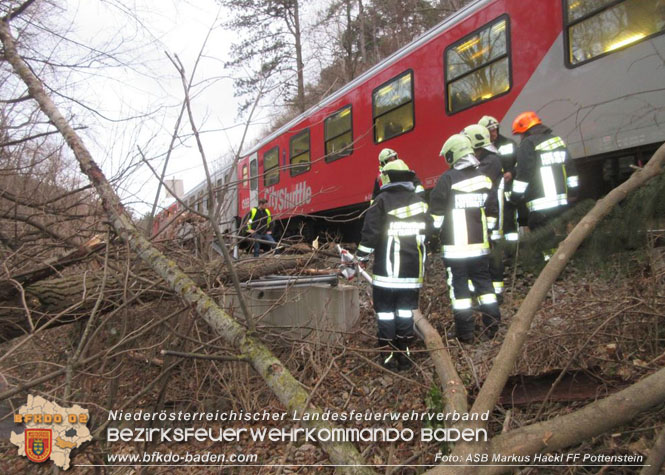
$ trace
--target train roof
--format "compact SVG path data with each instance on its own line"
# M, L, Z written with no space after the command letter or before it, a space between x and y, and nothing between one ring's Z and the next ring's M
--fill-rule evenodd
M226 185L226 178L229 178L229 174L236 165L235 163L230 163L232 164L225 165L218 169L210 173L210 178L214 187L218 179L223 179ZM202 191L207 190L208 183L206 178L205 178L195 186L185 193L181 199L186 200L193 196Z
M293 119L266 137L248 151L240 155L246 156L256 152L265 145L287 131L313 113L338 99L351 90L368 80L381 70L389 66L439 35L439 34L463 20L493 0L476 0L456 12L445 19L440 23L411 42L390 55L350 82L335 92Z

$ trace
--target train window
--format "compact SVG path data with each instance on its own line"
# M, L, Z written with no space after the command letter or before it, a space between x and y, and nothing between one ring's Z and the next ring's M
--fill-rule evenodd
M448 114L463 110L479 103L484 102L509 91L511 86L510 70L509 23L507 16L503 16L488 25L466 36L446 49L445 58L447 109Z
M374 142L379 143L407 132L413 129L414 125L413 80L413 71L407 71L374 90L372 95L374 130Z
M280 175L279 174L279 147L275 147L270 150L264 153L263 159L264 177L264 185L265 187L273 185L279 182Z
M258 186L258 163L257 158L252 158L250 161L250 171L249 169L250 177L250 189L253 190L257 190Z
M242 166L242 184L241 184L244 188L247 184L248 176L248 168L246 164Z
M665 2L661 1L633 0L612 1L608 0L564 0L564 5L566 28L566 61L568 66L577 66L653 36L665 31Z
M325 161L330 162L349 155L353 152L352 144L353 140L352 129L352 119L351 106L349 105L336 112L324 120L324 130L325 150L326 154Z
M310 170L310 136L309 129L307 129L290 138L290 159L291 167L290 172L291 176L295 176Z

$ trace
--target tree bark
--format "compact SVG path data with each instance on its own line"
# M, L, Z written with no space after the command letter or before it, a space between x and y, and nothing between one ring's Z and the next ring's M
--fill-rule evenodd
M453 361L445 347L439 334L436 330L421 313L418 309L414 314L414 322L423 335L427 349L428 349L441 383L442 390L445 400L445 408L447 413L466 413L468 410L467 395L467 391L456 370Z
M608 431L613 428L629 422L639 413L665 401L665 369L662 369L637 383L621 391L572 413L543 422L529 425L494 437L487 443L461 445L465 450L455 450L454 455L461 456L464 461L467 454L489 453L490 461L493 454L521 456L544 452L552 452L577 444ZM430 470L427 474L448 475L477 474L488 475L512 471L515 467L505 466L474 466L466 467L441 465Z
M553 452L582 442L628 422L641 412L665 401L665 368L664 368L623 390L572 413L511 431L493 438L489 446L489 454L503 454L526 455L544 452ZM505 471L497 467L484 467L481 473L486 474L500 473Z
M161 276L182 299L194 307L202 318L230 345L236 348L251 361L255 369L289 412L310 413L321 413L320 409L306 406L308 394L294 377L270 351L256 338L247 334L244 328L218 306L213 299L206 294L171 260L154 247L136 227L112 187L76 132L62 115L44 89L42 84L19 55L7 22L0 21L0 38L4 47L5 58L27 86L32 98L37 101L42 111L58 129L74 153L82 171L92 182L101 198L103 206L115 231L145 263ZM351 473L374 473L364 466L364 460L352 444L336 442L320 442L333 464L345 466L342 470ZM304 424L312 428L331 427L322 421L309 421Z
M25 275L33 282L23 287L28 306L34 314L32 322L35 330L47 325L54 327L69 324L87 318L87 313L95 306L96 292L102 279L98 272L80 273L54 279L35 281L37 276L46 275L39 269ZM122 295L124 286L128 284L134 296L140 294L142 301L171 297L163 287L155 287L154 272L150 268L134 269L132 278L126 284L124 275L116 271L108 274L106 285L106 298L100 308L100 313L107 313L120 305L122 299L114 300L113 295ZM11 295L0 295L0 302L7 309L0 318L0 343L29 334L32 330L21 303L16 298L17 291ZM246 261L247 265L237 269L238 278L244 281L302 266L311 261L311 258L300 257L298 258L261 259L262 262ZM230 278L228 271L217 267L203 268L198 267L184 271L197 286L204 287L206 283L215 281L228 282ZM46 265L45 270L52 269Z
M665 165L665 144L660 146L645 167L636 171L628 180L613 190L605 197L597 202L590 212L579 222L568 236L559 246L557 250L538 277L513 319L500 350L471 410L477 413L492 411L526 340L528 330L537 311L552 285L561 273L572 256L585 238L589 236L598 223L621 201L631 192L635 190L652 178L662 173Z
M70 251L60 256L45 261L42 267L17 275L11 277L14 283L7 281L0 281L0 301L8 300L18 294L17 284L23 286L43 280L68 266L75 264L91 254L103 248L105 244L96 236L78 248Z
M300 113L303 113L306 109L304 79L304 67L300 23L299 0L293 0L294 18L294 34L296 58L297 78L297 85L298 107Z
M493 438L489 443L458 444L452 454L464 458L469 454L480 453L530 454L555 450L577 443L630 420L639 412L665 400L665 368L634 385L601 401L592 404L573 414L557 417L546 422L534 424ZM599 221L630 193L654 177L662 173L665 166L665 143L659 147L645 167L638 170L625 182L599 201L575 227L569 235L560 245L539 276L514 317L501 348L470 412L480 414L493 410L517 358L521 352L535 314L550 288L578 247L597 225ZM475 467L453 467L439 466L426 473L449 474L478 473ZM482 473L498 473L502 471L501 467L483 468ZM474 421L469 423L469 427L478 427L481 423Z
M665 427L663 427L660 432L650 452L644 467L640 473L640 475L658 475L665 462Z

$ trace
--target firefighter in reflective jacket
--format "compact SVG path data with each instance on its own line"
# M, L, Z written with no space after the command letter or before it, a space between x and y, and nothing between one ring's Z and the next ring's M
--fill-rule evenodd
M442 230L442 254L448 275L448 281L457 337L462 343L472 343L474 338L474 324L471 293L467 281L472 282L479 300L486 333L490 338L496 334L500 319L500 311L489 273L489 258L490 246L488 232L495 226L498 209L495 196L492 192L492 181L478 169L479 162L475 155L469 139L465 135L457 134L452 136L444 143L441 153L451 168L440 177L430 196L430 212L434 221L434 227Z
M512 182L515 173L515 169L517 146L515 141L500 134L499 123L493 116L484 116L480 119L479 124L484 126L490 131L490 140L495 147L500 158L503 170L504 184L504 192L509 196L512 189ZM497 235L503 236L506 241L518 241L518 211L516 205L505 199L502 211L502 217L497 226L498 230ZM527 222L526 220L527 214L526 207L520 210L520 218L526 227Z
M356 256L360 262L367 261L370 255L374 253L373 278L373 299L378 325L378 344L381 349L380 362L385 368L405 370L411 366L408 349L413 335L413 311L418 308L419 290L422 286L426 253L425 245L428 218L427 205L415 189L413 182L414 174L402 160L396 159L383 166L381 192L366 213Z
M497 223L490 235L491 243L502 239L502 226L504 206L504 174L501 160L494 145L491 143L489 129L479 124L471 124L464 129L464 134L469 138L476 157L480 161L479 170L492 180L492 192L496 197L498 208ZM502 248L492 245L489 263L489 270L493 287L499 303L501 303L504 289L504 266Z
M528 224L530 229L537 228L566 209L568 204L577 196L578 176L576 168L563 140L553 134L549 128L543 125L541 119L532 111L519 114L513 122L513 134L523 135L517 154L516 172L511 195L511 200L517 203L524 202L529 211Z
M382 181L381 177L382 173L382 169L386 164L399 159L397 152L389 148L385 148L380 151L378 158L379 162L379 169L378 174L375 180L371 201L373 201L380 192L381 191ZM414 173L413 178L413 184L414 184L416 193L422 194L425 191L420 180Z

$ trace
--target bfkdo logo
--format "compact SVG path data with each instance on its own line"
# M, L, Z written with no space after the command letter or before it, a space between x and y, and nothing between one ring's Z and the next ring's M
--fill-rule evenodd
M26 429L25 434L25 452L29 460L39 463L46 461L50 457L52 448L52 429Z
M93 439L87 426L89 418L89 411L78 405L70 407L64 407L38 396L29 395L26 404L20 407L18 413L14 413L14 424L21 424L26 428L22 434L19 430L11 432L10 441L18 447L17 455L26 456L31 462L42 463L50 460L64 471L70 467L70 455L73 450Z

